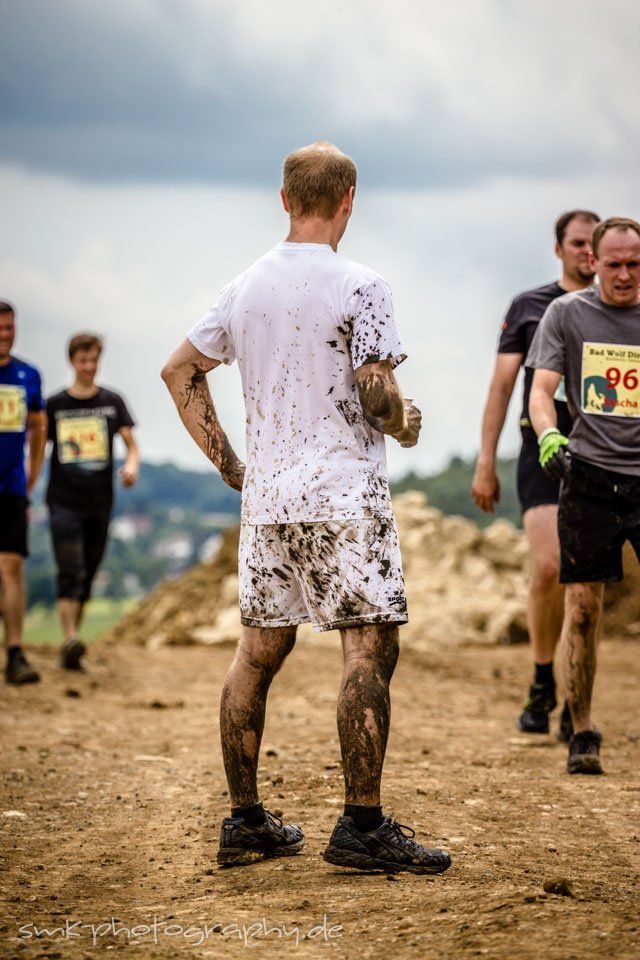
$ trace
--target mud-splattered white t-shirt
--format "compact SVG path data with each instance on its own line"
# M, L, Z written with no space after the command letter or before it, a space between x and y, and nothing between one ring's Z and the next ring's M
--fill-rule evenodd
M246 411L247 469L242 496L242 522L262 524L388 516L392 515L387 478L384 436L365 422L353 372L366 361L392 359L394 366L406 357L396 329L390 290L384 280L372 270L336 254L329 245L282 242L222 290L217 304L188 332L188 338L202 354L228 364L237 359L241 373Z

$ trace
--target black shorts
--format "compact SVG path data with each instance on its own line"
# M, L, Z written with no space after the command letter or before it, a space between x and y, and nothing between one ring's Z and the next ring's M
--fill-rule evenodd
M522 445L518 459L517 472L517 490L522 512L534 507L544 505L556 505L559 499L560 483L547 475L539 464L539 449L535 432L530 428L522 428Z
M27 533L28 521L27 514L29 502L27 497L9 493L0 493L0 553L20 554L24 557L28 556Z
M563 483L560 498L558 522L561 556L560 583L607 582L623 580L622 548L625 541L629 540L640 560L640 477L609 471L573 456L567 479Z

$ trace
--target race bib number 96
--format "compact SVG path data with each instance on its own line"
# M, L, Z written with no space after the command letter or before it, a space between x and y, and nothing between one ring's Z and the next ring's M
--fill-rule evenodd
M629 346L584 342L583 347L581 391L583 412L590 414L635 417L640 417L640 346Z
M58 459L61 464L109 461L109 448L107 424L105 418L101 416L89 417L66 418L57 422Z
M26 391L23 387L8 385L0 385L0 432L21 432L25 430L27 418Z

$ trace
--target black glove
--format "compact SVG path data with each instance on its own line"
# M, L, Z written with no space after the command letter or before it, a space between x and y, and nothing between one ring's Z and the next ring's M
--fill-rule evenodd
M569 472L569 457L562 447L547 461L543 469L547 475L559 481L564 480Z

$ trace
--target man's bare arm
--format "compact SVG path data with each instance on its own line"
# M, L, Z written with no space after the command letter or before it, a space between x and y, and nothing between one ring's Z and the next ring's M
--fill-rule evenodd
M127 451L127 455L124 464L119 470L119 474L123 487L133 487L137 481L139 474L139 448L130 426L124 426L120 428L119 433L125 444Z
M496 460L498 443L504 424L509 404L523 358L521 352L512 354L498 354L492 379L489 389L482 420L481 445L472 482L471 495L478 507L485 512L494 513L494 504L500 501L500 485L496 470Z
M45 410L33 411L28 414L27 427L28 451L27 490L27 495L31 494L38 478L42 466L47 439L47 416Z
M529 412L533 427L538 436L548 429L557 427L557 414L554 399L555 393L562 378L562 374L543 368L535 369L529 402Z
M226 435L219 422L205 375L219 365L220 361L206 357L191 344L190 340L185 340L168 360L160 373L171 394L181 419L190 435L208 458L220 472L224 481L234 489L241 490L244 481L245 467L232 448Z
M421 427L421 412L413 405L407 408L400 388L395 378L390 360L385 360L362 364L355 372L360 401L366 421L381 433L391 436L403 446L408 447L414 446L417 442Z

